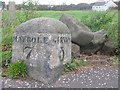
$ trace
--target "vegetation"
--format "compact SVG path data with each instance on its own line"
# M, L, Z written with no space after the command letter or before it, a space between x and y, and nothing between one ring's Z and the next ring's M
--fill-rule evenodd
M83 59L79 60L73 59L66 64L65 65L65 70L64 68L65 72L68 72L73 71L78 69L78 67L81 67L86 66L86 61L83 60Z
M19 21L23 22L28 20L32 18L35 18L37 15L34 9L36 8L34 7L38 5L38 2L36 1L29 0L25 2L24 1L21 7L23 10L23 15L24 17L21 21L21 18L19 18L18 17ZM21 13L17 14L20 15L20 14Z
M8 66L8 65L10 62L12 54L11 51L4 51L6 52L2 52L2 61L0 66L4 67Z
M112 57L109 59L113 62L117 62L118 63L119 62L119 58L116 56Z
M7 73L8 77L13 78L17 78L21 77L25 78L27 75L27 68L25 63L24 60L19 60L15 62L8 65Z

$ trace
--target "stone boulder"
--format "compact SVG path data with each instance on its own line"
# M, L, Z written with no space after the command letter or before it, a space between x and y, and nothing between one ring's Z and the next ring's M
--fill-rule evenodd
M20 59L25 60L25 62L27 66L28 71L28 75L33 78L46 84L51 83L59 79L59 78L64 71L64 67L67 62L71 60L71 35L69 30L67 26L63 23L58 20L51 18L37 18L26 21L18 26L17 27L13 34L12 54L12 63Z
M72 43L71 48L71 52L72 58L76 58L80 57L80 46L76 45L77 44Z
M73 43L80 45L87 45L88 44L93 40L94 36L94 35L87 26L86 27L83 23L79 22L70 16L66 14L63 14L60 18L59 20L63 22L65 24L66 24L69 29L71 33L71 39Z
M103 48L105 44L103 43L106 43L107 39L106 33L105 30L100 30L96 32L94 32L94 37L92 41L88 44L84 45L80 45L81 49L80 53L81 52L90 53L95 53L101 50L102 46Z
M35 18L27 21L18 26L17 27L15 32L22 32L26 33L30 32L31 33L35 32L40 33L53 33L56 34L54 33L59 34L57 33L61 34L65 33L70 34L70 32L68 28L65 24L58 20L51 18L47 18L41 17L43 18Z
M71 33L71 41L75 44L79 45L80 47L81 52L90 52L94 53L98 51L102 46L103 48L104 42L105 44L107 34L106 34L105 30L100 30L96 32L92 32L88 27L81 22L76 20L72 17L66 14L63 14L60 18L59 20L61 21L65 24L66 24L69 29Z
M111 40L107 40L104 44L102 48L100 50L101 55L102 54L109 55L113 55L118 54L114 51L116 51L115 46L113 45Z

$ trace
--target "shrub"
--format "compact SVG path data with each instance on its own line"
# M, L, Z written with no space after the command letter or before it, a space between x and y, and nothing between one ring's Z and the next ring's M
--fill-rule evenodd
M99 29L103 29L103 26L108 24L112 22L113 19L115 14L112 15L108 12L94 12L86 16L84 16L81 20L82 22L88 26L91 30L95 32L96 31L101 30Z
M7 71L7 73L8 77L13 78L17 78L21 77L25 78L27 75L27 68L25 63L24 60L19 60L11 64L9 64Z

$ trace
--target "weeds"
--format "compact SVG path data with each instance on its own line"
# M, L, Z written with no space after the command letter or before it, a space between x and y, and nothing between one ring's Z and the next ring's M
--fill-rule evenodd
M87 62L82 59L80 60L72 59L71 61L66 64L65 65L65 70L64 68L65 72L68 72L76 70L80 67L83 67L87 65L86 63Z
M19 18L21 17L20 12L18 15L18 19L21 23L31 19L34 18L39 17L35 10L35 8L38 4L38 2L36 1L31 0L27 0L25 3L24 1L21 7L21 10L22 8L24 18L23 19Z
M4 67L8 66L8 64L9 64L11 59L12 53L11 51L5 51L7 52L2 52L2 59L1 66Z
M13 78L17 78L21 77L25 78L27 75L27 68L25 63L24 60L19 60L11 64L9 64L7 71L7 73L8 77Z
M109 59L113 62L119 63L117 62L119 62L119 58L116 56L112 57Z
M105 29L103 28L106 24L107 25L112 22L113 19L115 15L116 14L110 15L109 12L94 12L89 15L85 16L82 18L82 22L88 26L93 32L97 31L101 29Z

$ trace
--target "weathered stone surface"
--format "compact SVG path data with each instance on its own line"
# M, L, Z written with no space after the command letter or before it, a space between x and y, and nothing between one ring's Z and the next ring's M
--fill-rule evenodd
M115 55L116 54L115 51L115 47L109 39L108 41L106 41L101 49L100 50L101 55L102 54L109 55Z
M50 83L57 80L62 73L63 73L64 65L66 63L71 59L71 35L66 25L59 21L55 19L49 18L36 18L23 23L17 27L13 35L13 44L12 51L13 49L12 58L12 62L17 61L15 60L21 59L25 60L26 63L28 68L28 74L35 79L43 82L44 83Z
M93 44L104 44L102 43L106 42L107 38L108 40L106 32L103 28L102 30L100 30L96 32L94 32L94 37L92 41Z
M87 26L86 27L83 23L79 22L70 16L65 14L63 14L60 19L60 21L61 21L68 26L69 29L71 33L71 39L73 43L80 45L87 45L88 44L93 40L94 36L94 35Z
M104 45L104 44L106 41L107 40L106 33L104 30L100 30L96 32L94 32L94 38L93 39L89 44L85 45L80 45L81 51L81 52L90 53L96 53L96 52L101 50L101 49Z
M89 43L89 44L82 46L80 46L80 52L83 52L87 54L94 53L98 52L103 46L105 44L97 44Z
M101 49L101 48L105 42L106 40L106 34L105 30L100 30L96 32L94 32L90 31L90 29L82 23L76 20L70 16L65 14L60 17L60 21L61 21L68 26L69 29L71 33L71 38L72 42L80 46L80 51L83 52L94 53Z
M80 46L76 45L77 44L72 43L72 47L71 50L72 54L72 58L76 58L80 56Z

